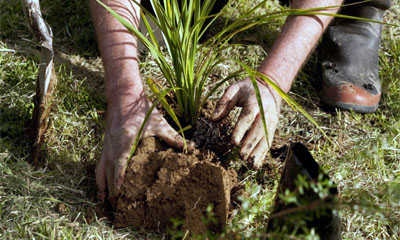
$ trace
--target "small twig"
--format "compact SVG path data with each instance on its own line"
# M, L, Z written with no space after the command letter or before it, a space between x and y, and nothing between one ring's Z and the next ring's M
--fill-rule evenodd
M195 203L192 209L190 210L194 210L197 206L198 202L200 201L201 197L199 197L197 201Z
M182 239L182 240L186 239L187 235L188 237L189 231L188 229L185 234Z

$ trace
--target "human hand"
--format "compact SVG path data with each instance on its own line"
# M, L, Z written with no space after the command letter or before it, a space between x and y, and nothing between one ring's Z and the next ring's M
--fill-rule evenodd
M104 140L104 144L101 158L96 167L96 181L98 189L98 199L103 203L107 195L107 190L109 199L114 207L118 198L125 174L125 167L135 140L146 114L151 106L151 102L144 96L136 96L133 94L121 94L114 99L108 102L106 125L106 130ZM170 145L180 149L184 148L184 140L166 121L158 111L154 109L142 133L142 137L157 136L161 138ZM187 142L188 148L193 148L194 144L191 142Z
M242 107L241 114L232 134L232 142L237 145L241 144L240 154L243 159L248 161L249 164L257 168L261 167L263 165L265 157L271 145L275 130L278 122L281 102L281 98L277 92L271 88L259 83L258 84L262 100L267 127L268 135L268 143L266 138L256 97L251 80L249 78L229 86L219 101L212 117L213 122L219 120L227 116L234 106Z

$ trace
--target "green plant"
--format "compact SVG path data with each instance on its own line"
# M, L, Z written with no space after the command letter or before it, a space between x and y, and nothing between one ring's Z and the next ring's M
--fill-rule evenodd
M235 60L242 68L214 84L208 92L204 92L209 76L217 65L231 59L223 58L219 53L228 47L228 43L235 35L259 24L266 23L276 18L292 15L325 15L378 22L361 18L321 12L326 9L340 7L336 6L306 9L289 9L267 13L259 16L251 15L266 2L262 2L234 21L226 25L221 31L201 44L200 40L212 23L218 18L219 14L209 15L216 0L194 0L188 1L164 0L162 5L159 0L150 0L151 4L155 12L155 17L135 0L131 0L141 8L141 17L149 34L150 39L146 38L138 29L109 7L98 0L96 1L107 10L123 25L145 45L152 55L169 85L167 89L162 86L158 86L149 78L147 82L157 99L148 113L137 137L131 152L132 157L135 150L145 123L156 105L160 103L179 128L183 135L183 129L178 117L183 118L186 124L195 125L201 108L210 96L225 82L237 76L244 71L249 75L255 91L266 136L267 136L267 129L260 92L256 81L265 82L281 95L284 100L294 109L301 112L308 119L327 137L316 121L298 104L267 77L251 68L241 61ZM148 19L152 20L161 31L164 38L168 56L172 63L171 67L156 37ZM165 98L170 92L174 93L171 99L176 107L175 111Z
M214 38L210 41L200 44L201 38L218 15L209 16L216 0L208 0L202 1L198 0L188 1L182 1L180 5L177 0L166 0L163 5L158 1L152 0L151 3L155 12L155 17L151 14L142 6L141 16L150 36L150 40L145 37L142 33L111 9L99 1L97 1L101 4L109 11L134 35L148 48L161 70L168 83L171 90L174 94L173 100L176 101L176 111L172 113L166 102L162 101L163 106L175 121L175 114L184 119L185 123L195 125L199 114L199 110L211 94L224 82L238 75L238 71L217 83L213 89L204 94L204 89L210 74L216 66L225 60L219 57L219 51L223 46L217 41L221 40L222 36ZM163 33L168 57L173 63L169 63L158 41L155 36L148 19L151 19ZM151 80L147 82L155 94L159 94L156 89ZM137 5L141 5L135 1Z

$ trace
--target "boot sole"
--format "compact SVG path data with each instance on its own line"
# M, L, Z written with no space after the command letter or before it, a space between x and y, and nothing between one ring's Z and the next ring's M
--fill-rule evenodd
M342 109L342 110L353 111L359 113L372 113L376 112L377 108L378 108L379 104L377 104L373 106L364 106L352 104L341 102L336 102L330 101L322 96L320 94L320 96L324 103L330 107Z

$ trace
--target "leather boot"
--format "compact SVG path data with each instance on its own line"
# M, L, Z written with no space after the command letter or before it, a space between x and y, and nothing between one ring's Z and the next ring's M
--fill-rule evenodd
M314 228L321 239L333 240L337 240L341 239L341 221L335 210L337 206L337 187L333 184L327 187L327 194L321 198L318 192L317 194L310 185L318 186L323 182L330 182L329 177L322 171L305 146L299 143L291 144L287 154L283 171L276 196L274 208L267 226L267 234L271 235L271 239L279 239L279 233L285 231L289 233L297 232L298 235L303 231L301 227L305 227L309 229ZM283 199L286 191L291 192L296 197L296 201L289 203ZM273 235L275 231L278 235Z
M381 93L381 85L379 77L379 45L382 26L381 24L358 20L354 20L342 18L336 18L325 34L321 46L321 54L320 67L321 71L320 92L320 96L327 105L347 110L353 110L356 112L366 113L375 112L379 104ZM374 0L370 2L357 4L352 6L343 7L340 14L354 16L374 20L381 21L385 10L389 8L391 3L390 0ZM360 0L353 0L351 1L346 1L345 4L360 2Z

